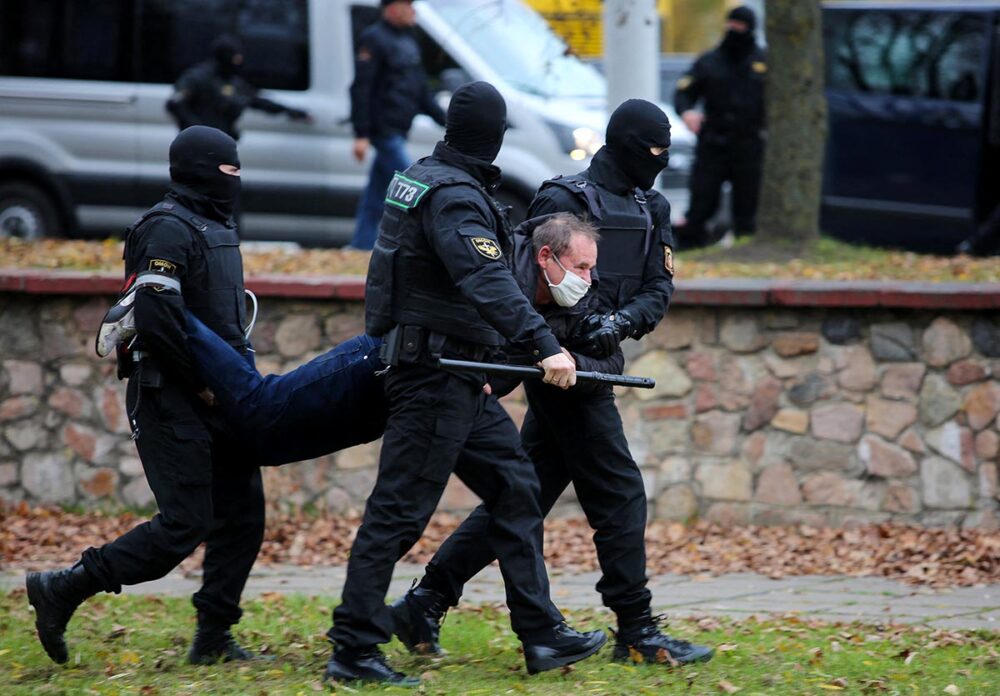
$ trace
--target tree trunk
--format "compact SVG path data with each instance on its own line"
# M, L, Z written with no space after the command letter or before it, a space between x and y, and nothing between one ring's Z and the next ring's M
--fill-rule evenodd
M784 240L806 244L817 238L821 192L822 164L826 133L826 103L824 93L824 64L819 0L766 0L766 33L768 41L768 60L767 105L769 138L767 143L760 203L758 238L766 242Z

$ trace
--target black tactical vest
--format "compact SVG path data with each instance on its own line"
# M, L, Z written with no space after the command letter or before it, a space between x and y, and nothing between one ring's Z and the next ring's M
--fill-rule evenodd
M602 237L598 245L597 269L600 279L597 290L597 311L603 313L611 312L626 305L641 287L647 258L653 247L653 230L652 217L644 193L638 188L625 195L618 195L596 185L580 174L553 178L543 183L540 191L550 186L559 186L580 197Z
M189 254L189 264L181 289L186 307L215 333L232 346L241 349L248 344L243 328L246 324L246 303L244 289L242 259L236 230L221 223L196 214L172 199L159 203L144 214L126 233L126 244L133 231L161 216L169 216L181 221L190 229L193 246ZM143 269L126 269L127 275Z
M423 224L422 207L439 188L454 187L460 190L462 196L485 201L494 214L497 237L505 260L509 264L512 239L509 223L492 198L473 176L455 167L437 162L420 161L401 173L397 173L390 183L378 238L373 250L366 281L365 305L366 333L381 337L396 325L414 325L467 342L488 346L503 345L500 334L482 318L474 306L460 294L446 268L429 243Z

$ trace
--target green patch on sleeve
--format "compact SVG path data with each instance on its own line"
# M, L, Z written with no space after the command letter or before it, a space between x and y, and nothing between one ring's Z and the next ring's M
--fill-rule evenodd
M386 204L406 210L414 209L420 202L423 197L430 189L428 185L405 176L401 173L397 172L389 184L385 200Z

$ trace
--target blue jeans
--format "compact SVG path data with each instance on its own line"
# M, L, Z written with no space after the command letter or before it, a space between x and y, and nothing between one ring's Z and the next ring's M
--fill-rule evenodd
M370 140L377 152L370 171L368 184L359 204L356 219L356 226L351 246L358 249L372 250L377 236L378 227L384 208L384 200L389 183L396 171L402 171L410 166L411 161L405 148L406 140L401 134L383 137L375 137Z
M188 311L188 341L203 381L215 394L218 407L236 434L254 451L259 464L278 465L313 458L377 439L384 430L387 417L387 404L383 390L383 379L375 373L384 367L378 358L381 341L365 335L354 337L286 374L263 376L255 369L252 352L242 356Z

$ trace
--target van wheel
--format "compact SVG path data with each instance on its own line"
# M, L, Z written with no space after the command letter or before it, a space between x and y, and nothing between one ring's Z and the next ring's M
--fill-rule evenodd
M516 194L509 191L499 190L496 195L496 200L503 205L510 206L509 216L511 223L515 227L526 219L528 209L530 201L527 201Z
M11 182L13 183L0 183L0 238L17 238L29 241L37 240L46 237L59 237L63 233L58 211L51 197L40 188L30 183Z

